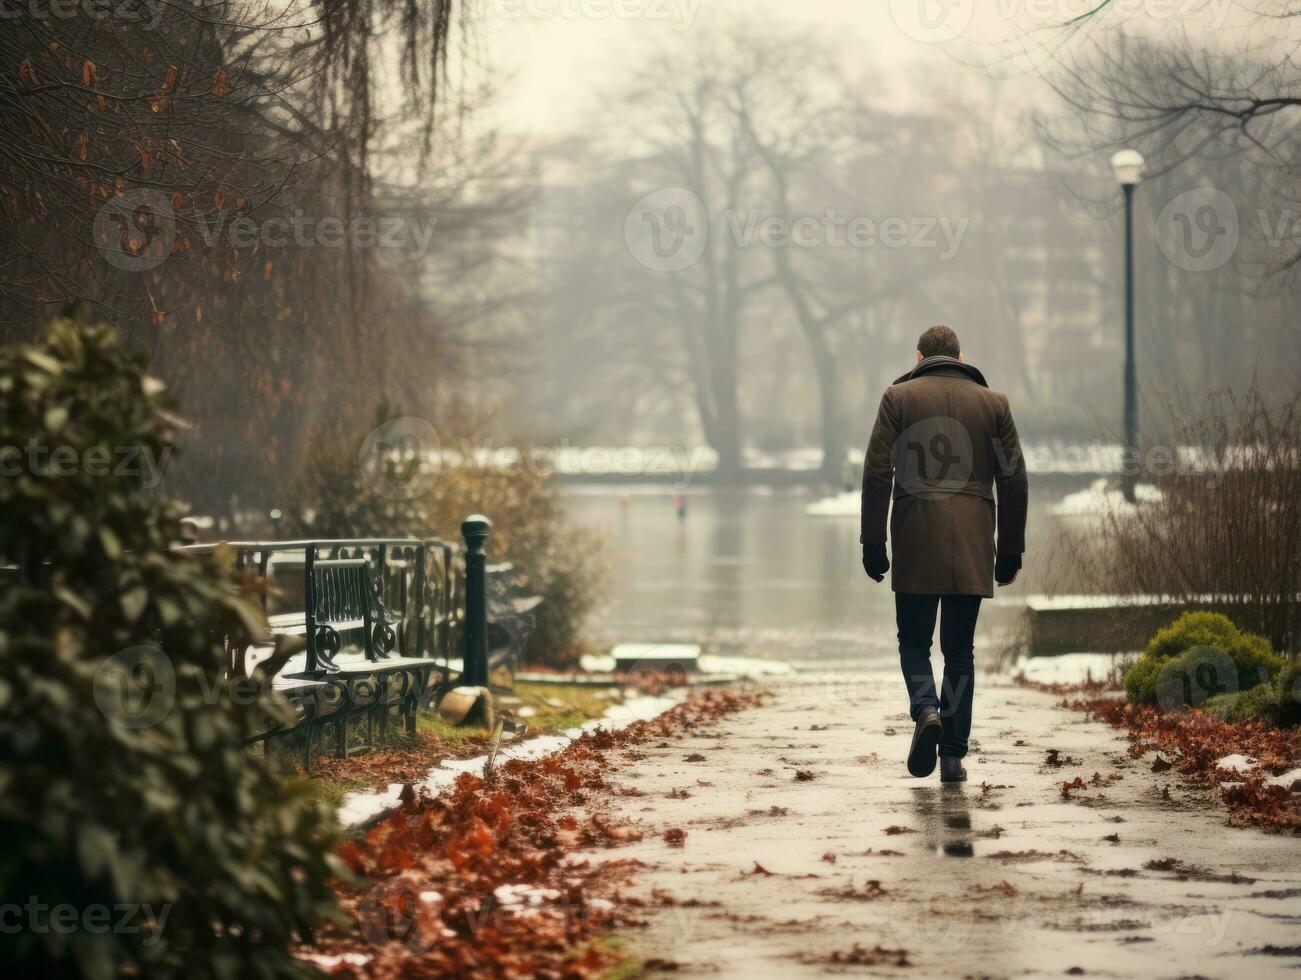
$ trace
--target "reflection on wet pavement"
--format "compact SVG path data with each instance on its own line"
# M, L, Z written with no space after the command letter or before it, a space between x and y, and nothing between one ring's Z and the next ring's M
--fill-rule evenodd
M914 808L928 847L938 854L951 857L971 857L975 854L972 839L972 827L969 805L962 783L937 786L919 786L912 789Z
M616 857L639 862L634 887L649 924L627 940L637 955L678 976L779 980L830 973L921 978L975 976L1020 978L1074 975L1114 978L1177 976L1301 980L1294 910L1301 879L1294 840L1226 825L1223 810L1129 757L1125 739L1097 721L1080 722L1057 706L1058 697L991 680L981 687L982 739L966 759L972 782L952 785L908 776L903 762L908 738L901 680L893 668L859 678L801 675L776 683L764 706L730 717L726 725L643 743L610 778L630 792L617 798L615 818L635 822L645 833ZM1124 778L1063 799L1060 767L1044 765L1050 747L1072 759L1072 772L1123 772ZM682 847L668 845L663 833L677 827L688 834ZM601 848L581 856L603 861L611 856Z

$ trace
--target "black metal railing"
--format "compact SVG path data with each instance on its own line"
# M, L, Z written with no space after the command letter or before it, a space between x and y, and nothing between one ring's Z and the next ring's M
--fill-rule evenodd
M235 568L252 570L262 583L260 592L271 633L302 635L306 645L304 663L291 675L317 681L341 670L340 654L353 650L364 655L365 664L350 662L354 673L395 658L433 660L446 682L484 686L497 666L516 668L539 597L523 594L510 583L512 566L487 564L486 547L491 523L486 517L472 515L461 524L464 546L437 539L398 538L300 539L281 541L233 541L184 546L178 550L208 554L220 548L233 549Z
M263 584L260 592L271 633L300 634L306 640L306 657L301 673L310 678L333 672L338 653L353 648L364 653L366 661L377 664L393 655L406 659L433 659L449 674L460 655L465 589L464 549L441 540L405 538L307 539L279 541L233 541L185 546L178 550L199 554L232 548L236 569L251 569Z
M243 540L176 546L178 551L200 555L231 549L235 567L256 576L269 632L252 643L227 641L229 677L247 683L255 673L266 679L296 707L297 723L277 723L251 738L260 741L305 728L305 762L309 767L314 739L324 726L335 725L338 755L353 752L350 721L365 719L367 748L375 744L370 731L378 720L381 740L395 709L414 733L416 711L454 685L486 685L496 669L506 665L513 676L539 596L526 596L512 585L510 565L488 566L485 553L490 521L475 514L462 523L463 546L436 539L399 538ZM49 562L34 562L25 567L0 567L0 580L25 578L34 585L44 581ZM269 658L249 668L250 651Z

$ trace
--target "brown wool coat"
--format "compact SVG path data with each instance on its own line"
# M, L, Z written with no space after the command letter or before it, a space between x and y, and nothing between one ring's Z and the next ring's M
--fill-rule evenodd
M989 389L980 371L951 357L928 357L888 388L883 396L865 457L861 519L861 542L884 545L889 512L889 536L892 541L891 586L896 593L992 595L997 531L997 555L1015 555L1023 553L1028 494L1024 461L1006 396Z

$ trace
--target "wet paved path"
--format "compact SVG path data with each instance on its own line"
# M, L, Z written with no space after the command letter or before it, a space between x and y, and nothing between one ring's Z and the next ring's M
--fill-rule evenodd
M645 793L621 798L622 813L641 822L647 837L615 854L645 861L635 889L650 902L648 930L627 933L628 945L653 970L741 977L847 973L945 977L1098 976L1133 977L1301 977L1301 844L1293 837L1229 827L1211 793L1172 773L1152 774L1151 755L1134 761L1120 732L1054 705L1059 698L980 678L968 783L958 788L908 777L902 763L911 733L901 681L894 676L827 676L780 688L769 705L733 716L706 735L686 736L626 751L619 783ZM1077 776L1096 783L1064 800L1060 784ZM682 847L669 846L661 834L672 827L687 832Z

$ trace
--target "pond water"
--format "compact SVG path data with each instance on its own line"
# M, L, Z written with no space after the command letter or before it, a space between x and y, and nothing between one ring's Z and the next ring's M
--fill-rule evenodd
M700 489L684 494L685 514L679 518L672 487L568 486L565 505L574 521L605 534L610 565L608 600L593 618L591 633L599 643L658 640L702 643L721 650L742 650L751 655L852 664L866 657L895 657L893 599L887 582L877 585L866 578L861 567L857 516L811 517L804 509L822 495L804 489ZM1027 568L1019 582L1000 594L997 606L1012 605L1038 587L1056 519L1046 512L1067 493L1087 485L1087 479L1032 488L1027 544ZM982 616L982 626L998 621L998 613Z

